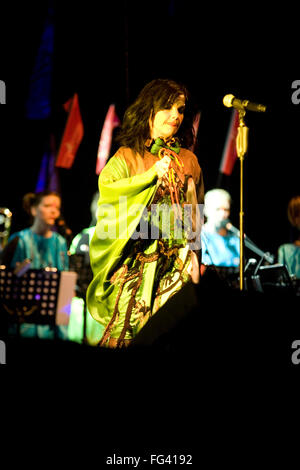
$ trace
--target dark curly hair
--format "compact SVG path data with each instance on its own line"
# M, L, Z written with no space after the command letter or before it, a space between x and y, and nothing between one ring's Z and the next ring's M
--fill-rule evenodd
M189 109L189 93L187 89L184 85L168 79L155 79L150 82L143 88L134 102L129 106L125 112L121 128L115 139L120 145L131 148L135 151L143 155L145 150L145 143L150 137L149 119L155 115L159 110L168 109L176 102L180 95L184 95L186 106L184 119L176 136L179 139L181 147L190 148L194 141L193 123L194 115L192 109Z

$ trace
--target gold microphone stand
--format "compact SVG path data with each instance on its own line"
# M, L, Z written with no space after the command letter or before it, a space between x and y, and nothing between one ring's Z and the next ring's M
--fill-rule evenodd
M240 161L240 212L239 216L240 230L240 291L244 291L244 206L244 196L243 198L244 190L244 174L243 168L244 158L247 152L248 148L248 142L249 128L245 126L244 118L246 113L245 109L237 111L239 112L239 124L238 131L236 139L236 143L237 155Z

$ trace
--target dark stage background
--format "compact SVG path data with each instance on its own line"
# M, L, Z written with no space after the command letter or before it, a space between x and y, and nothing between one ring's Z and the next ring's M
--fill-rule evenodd
M250 129L249 150L245 162L245 231L260 248L275 254L279 245L290 240L291 235L286 213L287 204L290 198L299 192L299 135L300 107L291 102L293 74L290 79L283 78L285 51L278 47L279 39L275 26L272 34L272 24L267 30L254 21L257 16L249 11L242 29L225 21L226 9L204 8L196 2L153 1L143 8L141 3L128 1L102 2L98 5L89 1L79 4L67 1L54 3L55 41L52 87L52 118L42 121L31 121L25 118L25 104L28 97L30 81L49 3L18 5L17 15L10 6L8 27L2 33L3 59L0 79L6 82L7 104L1 107L1 191L0 206L7 207L13 212L12 232L24 228L27 221L21 207L22 196L29 191L34 191L45 146L50 132L54 132L58 145L65 125L67 116L62 106L77 91L84 125L84 137L77 153L73 167L69 170L59 169L59 173L63 202L63 215L74 234L90 224L90 201L97 188L97 177L95 173L96 157L102 125L109 105L115 102L117 115L122 118L124 111L144 85L153 78L168 77L184 82L190 90L195 106L201 113L198 137L197 155L203 171L206 191L216 186L219 175L218 171L231 115L231 111L223 106L222 99L225 94L231 93L238 97L267 105L266 114L247 113L246 123ZM221 185L233 195L232 222L238 226L239 204L239 164L237 160L232 176L221 179Z
M120 118L142 87L152 78L167 77L185 82L191 93L196 107L201 111L197 155L203 171L206 191L215 187L231 113L221 102L227 93L268 106L266 114L247 113L246 122L250 129L249 150L245 160L245 232L260 248L275 254L279 245L289 241L291 235L286 210L289 199L299 192L300 107L291 103L292 83L297 77L299 33L299 17L293 4L285 14L283 5L267 4L265 15L252 3L243 2L244 11L227 3L170 0L134 1L65 1L55 2L55 41L51 118L45 121L30 121L25 118L25 108L33 69L48 7L47 1L1 4L0 59L0 79L6 82L6 104L0 107L1 142L0 189L0 206L7 207L13 212L11 232L25 228L27 220L21 206L22 195L35 189L41 161L50 132L54 132L59 143L67 119L62 105L77 91L85 133L71 170L59 170L63 202L63 215L74 234L90 224L90 200L97 188L96 157L100 135L108 106L113 102ZM83 345L65 345L39 344L39 355L35 343L13 345L7 348L8 360L22 365L26 375L26 387L17 385L14 390L14 400L8 414L13 433L6 433L13 448L10 456L34 459L39 435L48 460L59 447L59 459L63 454L69 436L75 458L82 453L85 462L92 457L101 465L110 447L121 455L146 455L154 441L164 454L170 442L170 448L190 448L195 441L194 464L197 456L229 463L231 468L245 468L245 462L264 462L267 469L281 454L286 469L286 460L299 445L294 440L299 433L291 431L291 423L297 423L298 388L287 379L298 372L291 362L291 344L298 336L299 327L298 310L293 308L289 297L271 299L226 297L214 284L212 290L200 295L200 315L195 315L185 329L180 325L175 343L192 339L186 357L175 356L174 364L160 353L141 356L142 367L137 366L136 356L110 356L96 348L85 350ZM231 176L221 183L233 195L232 222L238 226L239 200L239 166L238 161ZM39 360L42 366L36 374L38 385L31 393L30 365ZM27 426L37 408L42 423L35 427L34 442ZM88 430L89 415L97 423L96 440ZM143 450L138 454L129 450L139 438ZM42 384L43 370L49 378L43 394ZM54 430L50 439L45 439L45 427ZM72 385L68 394L63 386L69 380ZM69 398L75 398L76 407L70 407ZM52 375L45 363L55 365ZM63 374L57 376L58 364L62 365ZM288 434L289 448L282 446ZM125 448L126 434L131 446ZM43 406L35 406L39 397ZM65 423L72 423L71 432ZM86 446L82 435L88 436Z

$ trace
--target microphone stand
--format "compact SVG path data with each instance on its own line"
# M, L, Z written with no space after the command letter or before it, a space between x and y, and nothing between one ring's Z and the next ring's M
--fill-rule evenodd
M261 257L269 263L272 264L274 263L274 256L272 255L268 252L264 252L260 249L257 246L244 232L244 246L249 249L253 252ZM229 228L226 227L227 229L238 237L240 237L240 231L236 228L230 224ZM245 270L243 271L246 271L246 267Z
M238 110L239 114L239 124L238 131L236 139L236 145L237 155L240 161L240 211L239 215L240 243L240 266L239 270L240 276L240 284L239 282L240 291L244 291L244 206L243 208L244 203L243 199L244 189L244 171L243 167L244 159L248 149L248 141L249 129L245 126L244 118L246 113L245 109L241 109L243 110Z

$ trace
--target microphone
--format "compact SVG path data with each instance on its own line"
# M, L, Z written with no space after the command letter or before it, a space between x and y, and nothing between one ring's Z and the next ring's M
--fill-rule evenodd
M275 263L274 262L274 256L267 252L264 252L257 247L255 243L250 240L248 236L244 233L244 238L245 246L255 253L262 257L264 259L271 264ZM222 222L222 226L232 233L238 237L240 237L240 233L239 229L238 229L232 225L229 219L227 219Z
M236 235L239 236L240 232L237 228L233 226L228 218L223 220L220 223L220 228L223 228L228 230L229 231L230 231Z
M228 94L223 98L223 102L224 106L229 107L227 108L233 107L238 110L242 111L243 110L247 110L255 112L265 112L266 110L266 106L259 104L253 103L248 100L243 100L237 99L234 95L230 94Z
M72 238L73 234L72 230L68 227L63 217L61 216L59 216L56 220L56 228L59 234L60 234L67 239L68 242L70 242Z
M224 227L229 231L233 233L237 236L239 237L240 236L240 232L237 228L233 226L229 220L228 219L224 221ZM245 233L244 236L245 237L246 237Z

